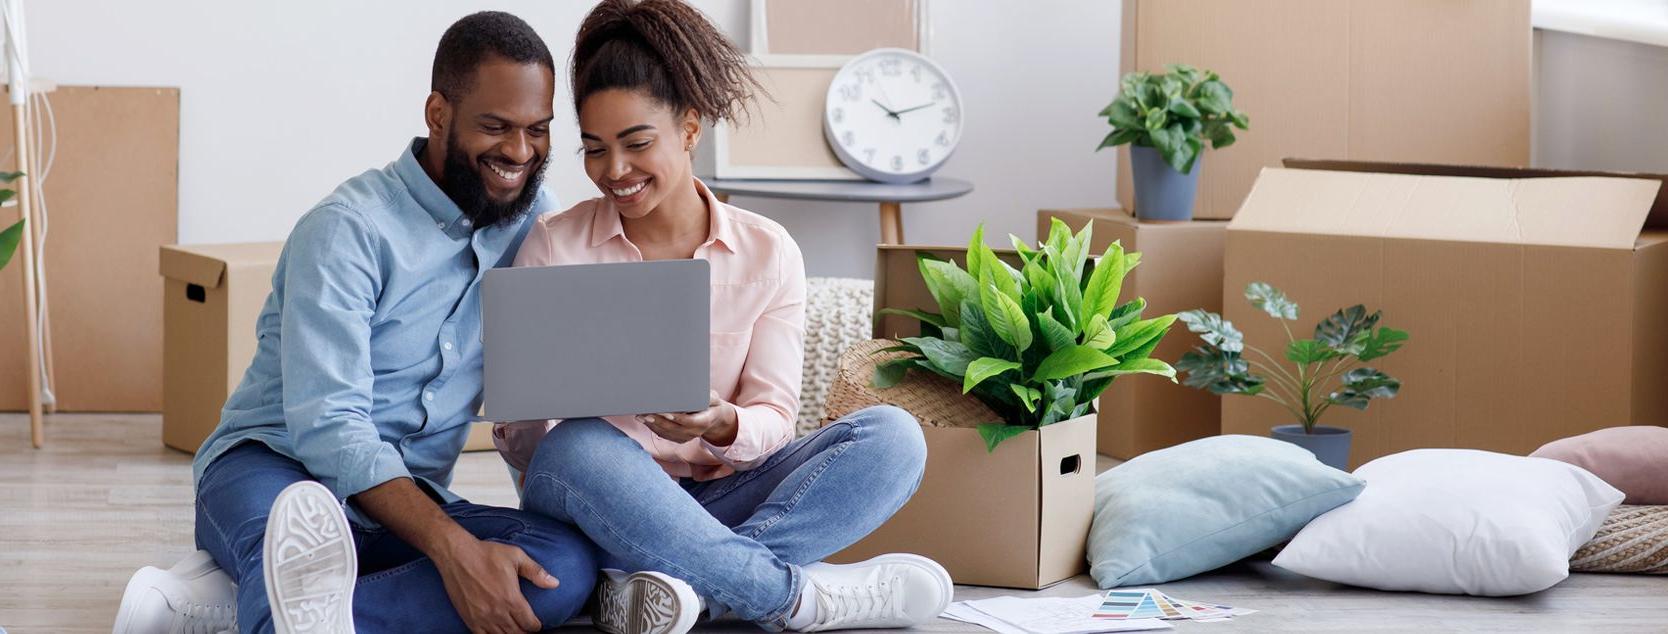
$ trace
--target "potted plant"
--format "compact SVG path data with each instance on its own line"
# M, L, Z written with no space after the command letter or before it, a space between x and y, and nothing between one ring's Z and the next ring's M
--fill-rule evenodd
M1214 72L1177 64L1167 66L1167 74L1136 72L1123 76L1118 96L1098 115L1106 118L1113 128L1096 150L1131 143L1131 161L1137 217L1150 220L1191 220L1201 154L1206 140L1217 150L1233 144L1236 139L1233 129L1248 130L1249 118L1232 107L1232 91Z
M1299 306L1269 284L1255 281L1246 287L1245 299L1278 320L1289 338L1284 354L1292 369L1257 347L1244 344L1242 333L1218 314L1200 310L1185 311L1177 316L1192 332L1199 333L1205 344L1184 355L1174 366L1186 374L1182 383L1221 395L1242 394L1268 399L1280 405L1296 423L1272 427L1271 436L1308 448L1325 464L1347 470L1351 435L1348 429L1318 425L1319 418L1334 404L1364 411L1373 398L1393 398L1399 391L1400 381L1364 363L1397 351L1409 338L1406 332L1379 325L1381 311L1368 312L1361 304L1339 310L1315 326L1313 339L1296 339L1286 322L1298 319ZM1257 356L1250 358L1243 355L1246 349Z
M9 262L21 241L25 225L24 220L20 219L8 227L0 231L0 269L4 268ZM10 183L22 176L23 172L6 172L0 174L0 181ZM10 200L15 194L14 190L7 188L0 188L0 204Z
M897 384L909 370L933 372L961 384L963 394L973 394L1003 420L982 422L977 429L991 452L1003 441L1030 430L1094 414L1094 401L1118 376L1137 373L1156 374L1175 380L1175 371L1169 364L1149 356L1177 317L1170 314L1143 320L1144 299L1116 304L1125 275L1139 263L1139 253L1125 253L1120 243L1111 243L1097 261L1089 261L1092 222L1074 236L1066 224L1055 218L1047 240L1034 250L1016 236L1009 236L1023 265L1017 269L998 258L984 242L982 224L974 233L966 253L967 269L925 253L917 254L918 268L941 312L890 308L880 311L920 319L923 336L903 338L899 345L881 351L912 353L880 364L874 369L873 384L880 389Z

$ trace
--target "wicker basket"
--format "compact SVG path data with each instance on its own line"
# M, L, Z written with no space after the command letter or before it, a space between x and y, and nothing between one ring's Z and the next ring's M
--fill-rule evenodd
M881 404L895 405L915 416L921 424L936 427L974 427L983 423L1000 421L1001 417L973 396L962 394L960 385L949 379L923 370L911 370L895 387L877 388L871 385L875 367L885 361L909 356L907 352L896 351L878 354L874 352L899 344L891 340L869 340L856 344L839 358L837 375L828 396L825 424L863 408Z

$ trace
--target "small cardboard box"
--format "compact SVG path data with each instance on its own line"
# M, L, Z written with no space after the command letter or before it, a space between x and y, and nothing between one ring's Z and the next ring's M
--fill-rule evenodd
M928 463L919 491L890 521L856 544L829 559L838 562L856 561L887 552L911 552L928 556L946 567L957 584L1039 589L1086 571L1085 548L1093 504L1095 427L1093 414L1021 434L999 445L994 453L988 453L976 428L922 427L928 448ZM965 249L882 245L878 251L875 306L938 310L918 271L915 252L924 250L965 265ZM920 330L913 319L877 318L876 337L915 336ZM1017 265L1017 253L1002 249L997 255Z
M1340 171L1271 168L1264 170L1228 230L1224 296L1225 316L1245 333L1246 342L1280 356L1287 340L1278 322L1248 305L1239 294L1249 281L1266 281L1288 293L1302 308L1295 334L1308 338L1313 324L1337 309L1359 303L1383 312L1382 324L1409 332L1410 340L1403 349L1371 364L1403 382L1397 398L1374 401L1366 412L1331 408L1322 423L1353 429L1352 465L1401 450L1424 447L1465 447L1524 454L1551 440L1609 426L1668 423L1668 328L1668 232L1646 221L1661 204L1661 176L1563 176L1542 170L1299 162ZM1223 402L1223 432L1264 435L1272 426L1294 422L1270 401L1232 396Z
M283 242L212 245L162 246L160 253L160 273L165 279L163 291L163 443L169 447L193 453L219 423L225 400L242 378L256 351L255 324L271 288L271 280Z
M1092 252L1098 256L1113 241L1120 241L1126 250L1142 253L1141 264L1129 273L1123 284L1120 303L1142 297L1149 303L1144 315L1153 316L1197 309L1220 312L1223 294L1222 267L1227 221L1162 222L1140 222L1121 209L1093 209L1045 210L1038 211L1038 239L1045 237L1054 218L1059 218L1075 231L1093 222ZM1098 452L1122 459L1220 433L1220 397L1155 376L1136 375L1118 378L1099 398ZM1198 343L1196 338L1182 326L1173 327L1151 356L1173 363Z
M1235 145L1203 153L1194 218L1231 219L1263 167L1271 167L1287 156L1325 156L1359 160L1398 161L1418 160L1473 164L1524 165L1530 162L1532 47L1530 2L1374 2L1326 0L1283 0L1279 2L1224 2L1212 0L1124 0L1119 74L1135 71L1163 72L1166 64L1183 63L1217 71L1234 92L1234 105L1250 117L1250 130L1239 132ZM1118 200L1126 210L1134 207L1128 147L1118 148Z

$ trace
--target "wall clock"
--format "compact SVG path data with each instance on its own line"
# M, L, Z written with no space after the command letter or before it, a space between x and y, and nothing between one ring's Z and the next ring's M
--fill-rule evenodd
M957 146L963 127L963 105L958 89L943 69L928 58L906 49L881 48L859 55L842 66L830 83L824 109L824 134L839 160L852 170L871 180L890 183L908 183L925 179L942 166Z

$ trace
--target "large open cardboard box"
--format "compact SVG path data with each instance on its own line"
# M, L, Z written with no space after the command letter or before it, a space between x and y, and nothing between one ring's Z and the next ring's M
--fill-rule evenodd
M1333 310L1359 303L1384 312L1382 323L1411 333L1404 349L1373 364L1403 381L1396 399L1374 401L1366 412L1333 407L1323 422L1354 430L1352 465L1401 450L1423 447L1467 447L1523 454L1550 440L1609 426L1668 423L1668 328L1668 231L1662 230L1662 177L1620 174L1577 176L1543 170L1296 161L1292 164L1329 169L1265 169L1228 230L1224 294L1225 316L1246 333L1246 341L1279 355L1286 338L1278 323L1240 297L1247 282L1266 281L1287 292L1303 309L1295 328L1301 337ZM1271 426L1293 422L1270 402L1232 396L1223 402L1223 433L1266 434Z
M1277 166L1287 156L1323 156L1357 160L1428 161L1490 165L1528 165L1530 157L1531 52L1530 1L1461 2L1438 0L1292 0L1241 2L1206 0L1124 0L1121 71L1162 72L1165 64L1182 63L1215 70L1234 91L1235 106L1249 115L1252 124L1233 146L1203 154L1195 218L1230 219L1263 167ZM1134 209L1127 147L1119 149L1117 193L1124 209Z
M1056 583L1086 571L1085 547L1092 511L1095 468L1095 420L1092 414L1027 432L1003 443L989 454L975 428L922 426L928 448L927 468L918 492L894 517L866 538L829 559L836 562L852 562L890 551L924 554L945 566L956 583L1034 589ZM927 251L965 265L965 249L880 245L876 272L876 308L899 307L938 311L916 266L916 251ZM914 336L920 331L914 319L877 319L876 337ZM1017 264L1017 253L998 250L998 256Z
M1091 209L1045 210L1038 211L1038 239L1045 237L1054 218L1059 218L1075 231L1093 222L1091 251L1098 255L1113 241L1120 241L1126 250L1143 253L1141 262L1123 282L1120 304L1141 296L1148 302L1147 315L1162 315L1198 308L1220 313L1223 293L1222 266L1227 223L1223 221L1167 222L1140 222L1122 209ZM1137 375L1121 377L1099 398L1097 451L1122 459L1220 433L1220 397L1155 376ZM1172 363L1198 343L1183 327L1176 327L1157 347L1152 356Z

